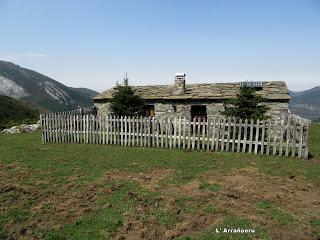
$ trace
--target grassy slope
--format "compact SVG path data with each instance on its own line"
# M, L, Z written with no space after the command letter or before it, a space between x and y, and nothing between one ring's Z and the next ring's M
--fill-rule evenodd
M10 127L17 124L26 123L32 123L36 122L39 118L39 113L45 111L45 110L35 105L25 101L12 98L5 96L0 95L0 130L7 127Z
M31 230L33 235L48 239L105 239L105 236L111 236L117 228L123 224L124 215L137 214L133 207L137 204L136 200L128 197L128 193L137 192L149 201L152 211L142 218L146 219L155 218L158 223L169 229L177 223L177 215L155 206L156 199L164 193L160 191L149 191L136 182L121 180L111 180L101 183L101 181L107 172L116 169L120 171L136 173L147 172L157 168L167 168L175 170L175 174L163 180L160 184L185 184L195 179L200 179L201 174L215 170L226 174L235 169L239 169L251 167L268 176L280 176L286 178L293 175L304 178L310 183L320 186L320 167L319 163L320 155L320 125L314 125L311 134L311 152L314 158L308 161L297 159L249 155L245 154L194 152L158 149L133 148L117 146L84 145L70 144L41 144L39 133L4 136L0 136L0 170L6 173L6 179L11 179L18 185L28 187L33 186L39 191L53 194L66 186L72 184L78 186L72 190L76 192L93 185L100 187L97 209L93 212L83 213L77 221L69 223L58 229L52 226L44 225ZM8 224L22 226L31 219L38 217L32 212L37 200L28 195L20 193L13 197L7 191L0 191L0 198L5 204L18 197L22 197L8 210L0 212L0 237L8 233L4 226ZM221 225L252 227L260 229L259 238L267 239L267 230L254 221L241 217L229 215L227 211ZM272 203L262 201L257 203L259 208L262 212L267 211L273 220L287 226L291 226L293 217L278 210ZM196 238L203 239L250 239L254 236L243 235L239 238L228 237L219 235L209 229L198 233ZM319 219L315 219L311 224L314 230L314 234L319 234ZM217 191L219 187L204 183L201 187ZM204 209L204 214L211 214L215 211L211 205ZM109 188L114 190L110 195L105 196L102 189ZM192 204L182 206L192 213L195 213L196 209L192 209ZM182 204L192 199L181 199ZM45 210L50 212L51 207L48 205ZM106 205L111 207L101 207Z

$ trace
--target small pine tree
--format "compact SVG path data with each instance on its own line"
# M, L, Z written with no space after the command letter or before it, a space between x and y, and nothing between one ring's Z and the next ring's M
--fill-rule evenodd
M221 113L228 117L234 117L238 119L252 119L256 121L257 119L262 120L270 118L264 114L270 109L266 105L260 103L266 102L267 99L261 96L256 95L256 89L245 86L240 88L240 92L235 99L233 98L227 101L225 105L225 111Z
M124 78L124 79L122 84L117 83L110 104L110 110L113 115L120 116L140 116L144 114L144 109L145 105L144 101L140 96L136 95L134 89L129 85L128 78Z

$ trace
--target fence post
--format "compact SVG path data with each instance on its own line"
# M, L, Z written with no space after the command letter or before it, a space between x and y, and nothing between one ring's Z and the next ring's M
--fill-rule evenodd
M208 118L206 123L207 127L207 139L206 143L207 151L210 151L210 146L211 140L210 138L211 128L210 124L211 125L210 119Z
M193 119L193 123L192 121L193 126L192 131L193 131L192 144L192 150L196 149L195 148L195 140L196 126L196 122L194 117Z
M136 130L135 132L136 124L135 119L136 119L134 115L132 118L132 135L131 142L131 146L135 146L135 136Z
M229 116L227 119L227 138L226 147L226 151L229 152L230 138L231 124L231 119Z
M298 155L298 156L300 159L302 155L302 151L303 137L303 133L304 129L303 131L304 127L303 122L300 123L299 139Z
M233 125L232 128L233 132L232 130L232 148L231 146L232 150L230 151L235 152L235 148L236 134L237 125L236 122L236 118L232 118Z
M269 155L270 153L271 136L272 129L270 128L272 128L271 124L271 120L269 118L268 123L268 131L267 135L268 133L267 140L267 145L266 154Z
M155 140L156 134L154 133L156 133L155 118L153 117L151 117L151 123L152 137L151 135L152 139L152 143L151 146L154 147L155 147Z
M245 119L244 134L244 138L243 142L242 153L245 153L246 152L247 142L247 135L248 125L248 121L249 120Z
M211 129L212 133L211 146L211 151L217 150L217 148L215 148L215 144L216 128L216 119L214 116L213 120L212 131Z
M178 126L178 148L181 148L181 123L182 125L181 121L181 117L179 115Z
M253 137L253 127L254 121L255 120L251 119L250 124L250 128L249 143L249 153L253 152L252 151Z
M207 123L206 119L203 118L202 125L202 142L201 149L204 150L205 148L206 141L205 140L206 134L205 136L206 130L206 123Z
M161 144L161 148L165 147L164 146L164 142L163 131L164 126L163 119L161 116L160 121L160 136L161 140L160 138Z
M256 123L256 128L255 143L254 154L257 155L258 151L258 144L260 129L260 123L259 118Z
M156 146L159 147L160 146L159 137L159 129L160 131L159 124L159 119L157 118L155 119L156 129Z
M200 150L200 146L201 142L200 138L201 136L201 119L199 116L197 123L197 127L198 125L197 130L197 149Z
M176 148L176 144L177 134L177 120L175 116L174 121L174 125L173 126L174 130L173 128L174 133L173 146L173 148Z
M282 156L283 154L283 143L284 127L284 121L283 117L281 117L280 122L280 131L279 146L280 144L279 151L279 156Z
M220 150L223 151L225 150L225 132L226 122L226 118L224 117L222 122L221 131L221 146Z
M220 134L221 130L221 120L219 117L217 120L217 126L216 131L217 129L216 136L216 142L215 151L219 151L219 146L220 138L221 132Z
M237 146L237 150L238 154L240 152L241 144L241 138L242 124L242 119L239 120L238 131L238 139Z
M148 129L147 134L147 138L148 136L147 142L147 146L150 147L151 147L151 119L150 115L147 119L147 131Z
M296 133L297 129L296 126L297 122L295 116L293 119L293 132L292 136L293 134L292 141L292 157L295 157L296 143Z
M275 120L274 128L274 132L273 147L273 156L275 156L277 151L277 140L278 126L278 122L279 121Z
M264 141L265 137L265 120L263 120L262 123L262 127L261 142L261 148L260 150L261 156L264 152L264 143L265 139Z
M309 121L306 125L305 138L305 143L304 154L303 158L304 156L304 159L308 159L308 155L309 143L309 133L310 123Z
M134 131L133 117L129 116L129 132L128 141L128 145L131 146L134 144L132 143L134 139L134 134L133 136L132 131Z
M171 121L170 117L169 119L169 141L170 139L169 144L170 142L169 146L170 144L169 148L172 148L173 146L173 137L172 139L173 134L172 130L174 129L172 129L173 125L173 121Z

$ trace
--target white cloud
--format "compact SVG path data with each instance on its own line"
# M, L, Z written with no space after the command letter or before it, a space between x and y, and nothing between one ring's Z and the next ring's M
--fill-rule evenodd
M39 53L26 53L24 54L23 55L23 56L28 57L36 57L43 58L48 57L48 55Z
M16 54L0 55L0 59L2 60L15 62L15 61L27 59L34 58L45 58L49 56L47 54L39 53L33 53L30 52L26 53Z

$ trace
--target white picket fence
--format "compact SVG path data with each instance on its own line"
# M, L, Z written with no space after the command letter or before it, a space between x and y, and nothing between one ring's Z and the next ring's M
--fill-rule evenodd
M225 151L295 157L304 158L308 158L308 147L309 129L310 121L293 115L284 116L280 121L266 120L268 121L258 121L238 120L230 118L218 118L207 120L197 118L190 122L185 118L166 119L139 117L123 117L111 116L97 117L94 115L69 115L54 113L40 114L42 130L42 142L69 143L117 144L124 146L158 147L165 148L180 148L185 149L215 151Z

